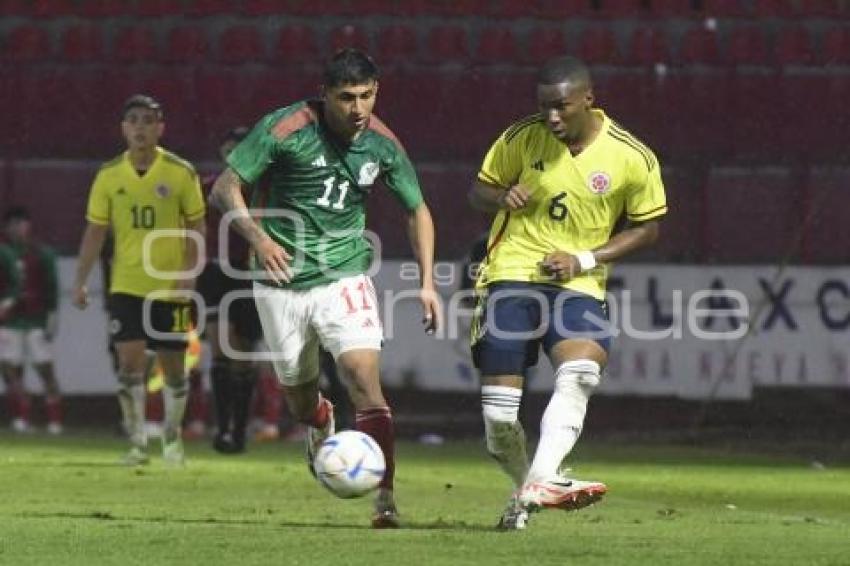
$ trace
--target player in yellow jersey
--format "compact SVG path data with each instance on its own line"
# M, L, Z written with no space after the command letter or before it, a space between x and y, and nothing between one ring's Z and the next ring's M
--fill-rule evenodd
M588 398L600 380L611 339L605 299L605 285L610 263L658 239L659 219L668 211L658 162L649 149L595 106L590 73L582 62L569 56L549 60L539 71L537 83L538 113L511 125L489 149L469 197L474 207L496 214L477 282L480 297L473 326L473 358L481 374L483 414L487 448L517 487L498 525L506 529L524 529L530 512L546 508L577 509L595 502L608 490L603 483L565 478L558 470L582 431ZM530 467L527 459L525 434L518 420L523 371L535 363L541 345L556 369L554 391L541 420L541 437ZM629 223L615 234L615 227L624 215Z
M144 420L146 346L155 351L165 375L164 401L163 456L168 464L183 465L184 456L180 427L186 405L187 388L184 358L188 332L192 324L192 303L187 300L194 285L193 270L200 260L197 241L203 239L205 208L198 177L192 165L157 144L164 131L163 113L159 103L149 96L135 95L128 99L123 108L121 127L128 150L100 167L91 189L86 217L88 222L81 245L73 295L73 302L82 309L88 305L87 278L100 253L109 228L113 232L114 242L109 301L110 333L118 354L119 401L132 446L123 461L130 466L148 462Z

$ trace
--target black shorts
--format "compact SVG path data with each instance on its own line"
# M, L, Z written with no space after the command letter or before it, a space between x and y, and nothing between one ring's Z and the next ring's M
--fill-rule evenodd
M261 338L262 332L253 295L251 281L232 278L225 274L220 265L214 262L208 262L197 280L197 290L203 298L204 302L206 320L217 322L221 320L233 325L235 333L246 341L253 342ZM232 292L236 298L228 297Z
M114 293L109 296L109 331L111 342L115 343L139 340L145 340L151 350L184 350L188 343L187 333L194 325L195 309L192 303L153 300L149 301L141 297L120 293ZM145 309L149 311L149 326L145 328Z

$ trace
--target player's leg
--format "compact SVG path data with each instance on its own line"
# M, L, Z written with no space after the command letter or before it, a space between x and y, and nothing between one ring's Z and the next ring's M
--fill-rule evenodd
M11 419L11 427L16 432L29 432L29 401L23 381L25 352L24 333L19 330L7 328L0 328L0 372L5 383L5 389L7 409Z
M42 329L34 329L29 332L27 336L28 349L33 365L43 384L45 400L45 410L47 419L47 433L52 434L62 434L62 412L61 393L54 369L52 348L50 342Z
M383 451L387 469L379 485L372 522L374 528L391 528L400 526L393 494L395 465L394 426L392 412L383 394L379 377L380 355L383 339L376 293L370 279L365 274L341 279L325 287L316 297L318 307L313 320L323 346L333 357L342 374L346 378L349 395L355 410L355 428L371 436Z
M587 297L579 297L554 302L553 308L553 323L544 343L556 372L554 390L541 421L541 435L521 498L533 507L555 507L569 510L581 508L598 500L606 491L604 484L567 478L560 475L558 469L577 441L582 431L589 397L600 380L600 373L606 362L610 337L605 328L596 325L592 320L607 320L606 312L599 302ZM592 332L596 339L589 338Z
M220 334L219 319L210 317L207 321L206 332L211 355L210 380L215 406L217 429L213 442L214 449L223 453L233 453L233 448L231 432L232 415L233 381L230 373L229 360L222 352Z
M236 452L244 452L248 422L255 388L257 371L253 361L241 359L233 359L230 363L231 372L234 382L233 388L232 409L233 420L231 433L234 446ZM240 353L240 357L252 353L254 349L254 344L261 338L260 325L253 300L249 298L240 298L234 302L228 315L228 335L232 349Z
M124 422L124 427L129 437L131 448L124 458L124 463L128 465L137 465L147 463L147 435L145 429L145 378L148 365L148 357L146 353L146 341L137 339L133 340L118 338L113 342L118 360L118 380L119 384L118 397Z

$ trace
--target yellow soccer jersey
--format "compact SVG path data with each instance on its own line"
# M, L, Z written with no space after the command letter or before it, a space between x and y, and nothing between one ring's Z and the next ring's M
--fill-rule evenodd
M595 140L577 156L573 157L567 147L551 133L539 115L531 116L514 124L503 133L488 151L478 176L480 182L505 188L521 183L531 194L526 208L516 211L500 211L495 218L490 232L487 256L482 264L478 282L479 287L498 281L513 281L554 284L540 269L539 264L546 254L559 250L572 253L597 248L608 241L616 224L624 213L630 221L644 221L660 217L668 211L658 161L649 149L598 109L593 109L603 120L603 125ZM594 269L559 285L603 300L609 266L600 264Z
M191 164L172 153L158 147L154 162L144 175L140 176L133 168L127 152L102 166L97 174L90 192L86 218L91 223L111 226L115 240L110 292L145 297L149 292L173 289L176 281L172 278L160 278L145 267L143 260L143 246L146 235L158 230L181 229L186 222L200 219L206 214L198 176ZM171 236L153 239L150 251L150 267L162 272L183 271L185 258L185 238Z

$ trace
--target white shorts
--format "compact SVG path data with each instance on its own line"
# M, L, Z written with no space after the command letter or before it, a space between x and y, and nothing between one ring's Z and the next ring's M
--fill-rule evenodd
M23 366L27 359L34 364L41 364L53 362L52 348L44 333L44 329L38 328L23 330L8 328L0 328L0 361L16 366Z
M357 275L305 290L278 289L254 283L255 300L266 342L273 355L272 362L282 385L292 386L318 379L320 373L319 344L337 359L344 352L357 349L382 349L383 333L379 315L377 297L371 279L365 275Z

